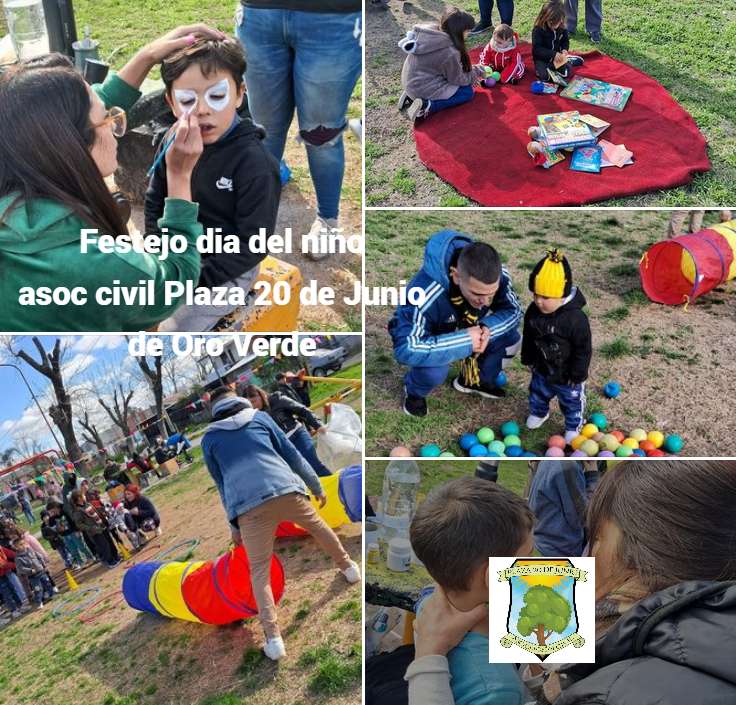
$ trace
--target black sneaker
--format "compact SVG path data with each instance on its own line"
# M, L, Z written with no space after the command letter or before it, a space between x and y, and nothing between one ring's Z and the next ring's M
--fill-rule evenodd
M416 417L426 417L428 412L426 400L425 398L409 395L405 387L404 392L403 412L408 415Z
M584 64L584 58L580 56L574 55L568 55L568 65L574 67L578 67Z
M497 399L506 397L506 391L502 388L481 383L477 385L472 385L468 384L458 375L453 381L452 386L458 391L465 393L476 394L486 398Z
M485 25L479 22L469 31L468 36L478 35L493 29L493 26L490 24Z

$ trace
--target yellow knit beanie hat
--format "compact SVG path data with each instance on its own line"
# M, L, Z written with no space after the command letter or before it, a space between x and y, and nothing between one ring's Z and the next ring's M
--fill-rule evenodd
M560 251L556 248L548 251L546 257L539 261L530 275L529 288L535 295L551 298L564 298L569 295L572 287L572 276L568 261Z

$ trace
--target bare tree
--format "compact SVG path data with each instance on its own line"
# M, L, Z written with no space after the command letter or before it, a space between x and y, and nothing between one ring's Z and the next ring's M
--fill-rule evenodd
M37 336L33 336L32 341L39 355L38 362L24 350L14 351L10 348L14 355L21 359L38 372L50 380L56 402L49 407L49 414L54 422L61 432L69 459L76 465L81 460L83 455L75 434L71 399L66 388L62 371L62 362L63 352L60 338L57 338L51 353L47 352Z
M179 389L180 377L178 370L178 365L179 359L176 355L172 355L162 361L162 369L165 376L172 386L174 393L178 393Z
M11 462L14 456L18 455L22 455L21 451L16 447L10 447L3 450L0 454L0 465L4 467L10 465Z
M97 448L100 451L104 450L104 445L99 432L95 424L91 420L87 411L83 411L83 417L77 419L79 423L86 431L86 433L82 433L83 438L88 442L94 444Z
M163 363L162 356L153 356L153 365L150 365L146 356L136 356L135 359L149 386L153 395L156 410L157 420L157 425L161 436L166 437L170 434L166 424L166 416L163 401Z
M113 394L111 403L107 403L102 397L98 397L98 402L105 410L113 422L122 430L124 438L130 434L129 418L130 416L130 402L135 390L129 385L127 392L124 389L122 383L117 383L113 388Z

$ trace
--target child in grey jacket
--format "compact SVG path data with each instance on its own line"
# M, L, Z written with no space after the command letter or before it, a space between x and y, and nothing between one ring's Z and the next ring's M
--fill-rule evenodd
M45 562L39 554L31 550L24 538L17 538L13 543L13 549L15 553L15 561L16 571L19 576L26 576L33 594L33 599L39 607L43 607L43 602L53 599L54 587L48 574Z
M482 78L481 72L472 65L465 44L465 38L475 23L474 18L468 13L455 9L444 14L439 25L415 25L399 43L400 48L407 54L402 70L401 78L403 91L397 107L414 120L469 101L474 95L473 84Z

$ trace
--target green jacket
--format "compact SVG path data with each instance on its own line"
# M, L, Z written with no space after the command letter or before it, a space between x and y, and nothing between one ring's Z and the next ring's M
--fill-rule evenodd
M166 260L160 261L157 255L131 252L124 254L106 254L91 248L83 255L80 250L80 229L91 227L67 207L45 198L22 202L10 210L9 205L18 197L16 193L0 198L0 330L7 332L49 331L54 332L114 331L119 332L149 329L173 313L180 304L164 305L165 281L198 281L200 269L200 256L195 246L197 237L204 232L198 220L198 204L178 199L167 199L159 226L168 228L170 234L183 234L190 244L183 254L170 253ZM22 306L18 301L20 287L86 287L87 303L81 306L73 305ZM116 279L120 287L137 287L143 279L153 281L155 305L99 305L95 299L95 291L102 286L112 287ZM106 106L116 105L128 110L141 94L112 73L103 84L93 87Z

